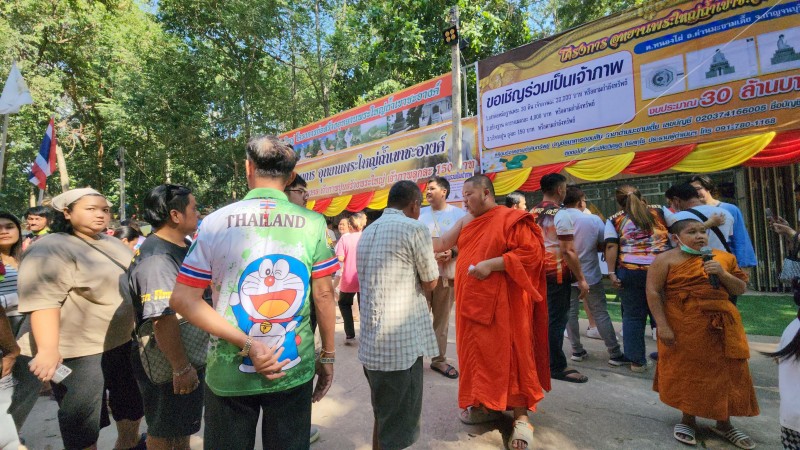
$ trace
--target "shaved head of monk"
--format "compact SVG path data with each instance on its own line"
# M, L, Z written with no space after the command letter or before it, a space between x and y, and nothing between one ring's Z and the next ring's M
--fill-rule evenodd
M478 217L496 206L494 188L491 180L484 175L475 175L465 181L463 188L463 195L466 208L473 217Z

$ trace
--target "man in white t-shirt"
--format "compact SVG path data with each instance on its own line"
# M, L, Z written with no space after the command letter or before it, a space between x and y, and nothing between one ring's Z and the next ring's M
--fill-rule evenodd
M449 318L454 299L454 284L457 247L449 250L435 254L439 267L440 279L432 293L428 295L429 306L433 316L433 326L437 341L439 351L439 355L433 358L430 367L448 378L454 379L458 377L458 371L447 362L446 355ZM450 184L446 178L435 176L428 181L426 192L426 200L432 205L421 209L419 220L429 227L432 237L439 237L453 226L466 213L460 209L446 203L447 198L450 192Z
M724 222L716 227L724 239L722 241L713 228L707 228L708 240L708 247L722 251L730 252L730 248L728 244L730 237L733 233L734 219L732 215L724 209L719 207L704 204L700 198L695 187L688 183L684 183L678 185L672 186L671 191L674 196L675 202L681 211L687 211L696 215L701 221L705 222L710 219L715 215L719 215L724 216ZM668 209L664 208L665 217L668 227L673 224L672 214ZM699 211L700 215L694 213Z
M578 257L584 277L589 287L584 303L587 310L594 317L599 335L604 341L611 360L616 361L624 360L607 308L605 293L602 283L602 274L598 257L598 246L603 244L605 226L602 220L596 215L584 213L580 208L584 195L582 190L575 186L569 186L564 201L564 209L570 216L574 225L573 245ZM572 352L571 361L583 361L588 354L581 344L578 319L580 305L579 298L580 291L574 284L571 291L569 318L567 326L568 336L572 345Z

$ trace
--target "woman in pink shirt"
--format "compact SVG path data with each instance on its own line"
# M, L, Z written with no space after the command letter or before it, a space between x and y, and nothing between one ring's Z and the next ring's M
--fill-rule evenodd
M360 212L352 215L349 219L350 233L342 235L336 246L336 254L342 266L339 287L339 297L338 304L343 321L346 337L345 345L349 345L355 341L355 332L352 308L354 298L359 291L359 282L356 268L357 246L367 221L366 213Z

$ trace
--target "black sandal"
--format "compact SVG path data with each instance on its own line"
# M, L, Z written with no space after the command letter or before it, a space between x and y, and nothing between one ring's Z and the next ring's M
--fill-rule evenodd
M588 377L579 373L578 371L573 369L569 369L556 374L552 374L551 377L553 379L574 383L585 383L588 381ZM578 374L580 377L568 377L573 374Z

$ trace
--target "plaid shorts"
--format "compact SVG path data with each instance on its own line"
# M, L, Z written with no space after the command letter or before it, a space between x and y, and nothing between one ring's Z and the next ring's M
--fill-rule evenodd
M785 450L800 450L800 432L785 427L781 427L781 439L783 446Z

